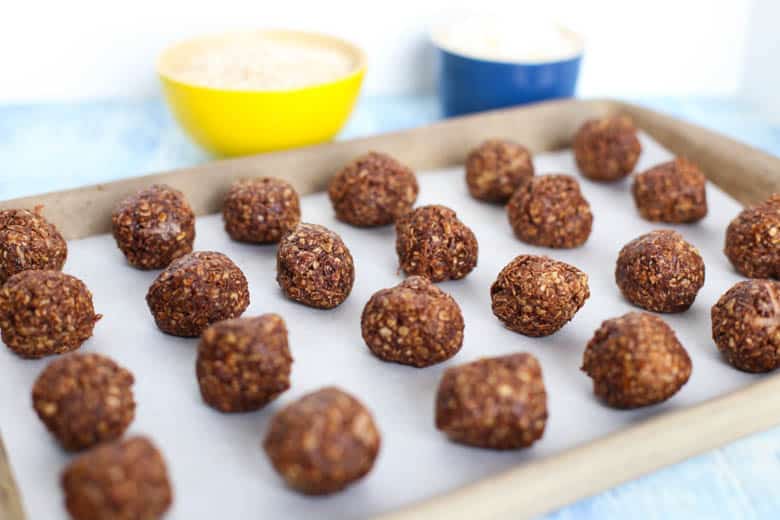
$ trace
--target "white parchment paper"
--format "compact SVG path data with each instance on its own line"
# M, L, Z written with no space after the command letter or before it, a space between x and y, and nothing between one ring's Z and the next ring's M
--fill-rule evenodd
M731 369L720 358L711 339L710 306L738 279L722 252L725 228L741 207L713 185L708 187L710 214L698 224L675 227L703 253L707 280L692 308L684 314L664 316L693 358L693 376L678 395L663 404L635 411L616 411L603 406L592 396L590 379L579 370L585 345L601 322L634 309L620 294L614 282L614 262L622 245L640 234L662 226L640 220L630 195L630 183L596 184L579 177L594 214L594 230L586 246L573 250L549 250L520 243L512 234L503 207L477 202L467 194L462 167L421 175L419 204L440 203L452 207L475 232L480 245L479 266L464 280L439 284L460 303L466 322L464 346L456 358L425 370L381 362L372 356L360 337L360 311L373 292L399 283L393 228L357 229L336 221L325 193L303 198L303 220L325 225L341 234L356 260L356 283L349 299L335 310L322 312L284 300L275 281L275 246L254 246L230 242L217 215L198 219L196 249L224 251L242 268L250 283L251 304L245 316L277 311L287 320L294 362L291 389L261 412L225 416L202 404L194 372L197 340L169 337L156 329L143 298L157 272L141 272L128 266L109 235L71 242L65 271L83 279L93 292L96 310L105 315L82 350L108 354L136 374L137 417L127 432L149 434L167 458L176 497L168 518L180 520L269 518L362 518L454 489L524 462L557 453L668 410L689 406L754 382L759 378ZM374 413L383 436L381 453L371 474L361 482L335 497L308 498L286 489L259 447L272 413L302 394L334 383L360 397ZM540 359L549 396L550 417L544 437L530 449L517 452L494 452L452 444L433 427L434 394L443 369L454 364L517 351L529 351ZM0 347L0 424L30 520L65 518L59 475L68 459L32 411L30 393L34 379L50 360L25 361ZM489 287L504 264L520 253L547 254L583 269L590 277L591 297L570 324L549 338L531 339L506 330L490 311ZM577 173L571 152L567 151L535 156L536 173ZM644 135L639 171L672 156Z

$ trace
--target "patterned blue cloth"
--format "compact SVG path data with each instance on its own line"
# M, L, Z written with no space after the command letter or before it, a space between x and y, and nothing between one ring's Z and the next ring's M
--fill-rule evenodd
M209 160L208 156L192 145L178 128L159 99L101 101L73 104L51 104L0 106L0 200L48 191L59 190L196 164ZM554 520L663 519L780 519L780 428L776 428L660 471L565 508L546 517ZM690 98L635 100L648 106L729 135L780 156L780 128L765 121L760 113L735 100ZM340 139L414 127L434 121L440 116L436 101L433 97L364 97Z

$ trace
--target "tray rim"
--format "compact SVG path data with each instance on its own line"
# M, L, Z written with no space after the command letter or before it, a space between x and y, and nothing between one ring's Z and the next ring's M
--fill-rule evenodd
M533 152L561 148L568 144L574 129L586 118L617 113L627 113L640 128L677 155L684 155L701 164L710 180L743 204L755 203L780 189L780 159L715 132L637 105L610 99L582 100L577 99L549 102L443 120L426 126L368 137L248 157L215 161L196 166L62 191L0 201L0 208L45 206L47 217L59 225L68 240L107 232L106 212L119 198L153 182L168 182L184 190L198 216L218 211L223 191L236 178L286 167L295 169L292 181L302 195L322 190L334 166L369 148L391 152L416 169L433 169L462 163L467 150L479 140L510 130L523 135ZM769 376L746 387L690 407L659 414L627 428L554 455L531 461L474 483L377 516L385 520L409 520L443 516L453 519L500 518L529 518L564 505L780 423L780 389L780 378ZM23 495L14 481L11 457L3 447L0 433L0 513L10 520L24 520ZM196 177L205 182L191 182ZM631 452L630 461L623 455Z

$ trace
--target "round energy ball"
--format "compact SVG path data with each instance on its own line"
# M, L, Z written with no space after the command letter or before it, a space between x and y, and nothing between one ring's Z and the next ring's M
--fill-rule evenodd
M277 281L284 294L292 300L314 308L327 309L334 308L344 302L351 292L355 276L353 259L348 248L338 234L320 225L302 223L281 240L277 253Z
M338 492L365 476L372 468L380 447L380 434L370 413L359 400L335 387L328 387L306 395L281 410L273 417L264 442L264 449L274 468L285 480L290 487L304 494L321 495Z
M201 336L196 364L196 374L202 397L207 404L222 412L246 412L260 409L275 399L290 387L290 375L293 359L289 351L287 330L283 320L278 314L266 314L261 316L220 321L207 328Z
M586 242L591 232L593 217L588 202L581 193L578 181L572 176L559 174L534 177L517 189L511 198L507 207L508 218L516 236L522 241L534 245L555 248L574 248L580 246Z
M301 219L300 201L297 192L288 182L277 178L265 177L261 178L245 179L233 183L224 200L222 212L226 232L233 240L263 244L279 242L283 235L295 228Z
M417 275L424 276L435 282L465 278L476 266L478 255L478 243L472 230L458 219L455 211L440 205L430 205L417 208L399 218L396 224L396 247L401 269L408 275Z
M740 370L748 372L768 372L780 366L780 282L772 280L750 280L737 283L722 295L711 311L712 331L713 340L728 363Z
M697 249L683 239L681 234L672 230L657 230L640 236L627 244L621 249L617 261L615 275L617 284L626 299L635 305L650 311L672 313L685 311L692 305L705 280L705 268L703 260Z
M638 139L636 130L630 118L622 116L588 120L583 124L575 135L573 145L577 165L581 173L589 179L599 181L614 181L622 179L632 172L638 160L641 150L641 145Z
M195 235L195 214L181 192L166 185L154 185L139 191L121 201L114 210L112 216L113 235L119 248L124 254L129 264L137 268L147 270L165 268L174 260L192 251Z
M678 158L673 161L665 162L635 176L632 191L635 203L641 217L647 220L671 223L688 223L700 220L707 215L706 187L706 178L697 165L683 158Z
M38 206L33 212L23 209L10 209L0 211L0 284L4 283L11 276L24 270L61 270L67 257L67 244L55 226L47 221L40 213L42 208Z
M731 222L726 231L725 253L737 271L748 278L767 278L780 279L780 194L773 194L769 199L758 205L744 210Z
M582 370L592 378L595 395L612 407L624 409L635 408L659 403L673 396L689 379L692 369L690 357L678 340L673 330L659 317L645 312L632 312L619 317L604 321L588 344L584 353Z
M209 251L197 251L175 260L157 277L148 290L146 297L147 303L159 329L166 333L177 336L192 337L198 336L210 325L219 321L239 317L249 305L249 293L247 281L242 271L225 254Z
M485 448L504 450L520 449L530 446L543 435L548 415L547 408L547 397L540 364L532 354L519 353L493 358L486 358L447 369L444 373L439 385L436 398L436 428L442 431L454 442Z
M459 351L463 342L464 321L460 308L455 300L423 277L413 275L394 287L378 291L370 298L363 311L361 319L362 336L370 350L380 359L418 367L426 367L449 359Z
M172 492L165 462L156 447L146 437L133 437L128 439L101 444L72 460L62 473L61 483L65 496L65 505L73 520L106 520L161 519L172 503Z
M375 152L370 152L353 160L338 172L332 179L329 186L328 193L338 219L355 226L366 227L381 226L393 223L397 218L411 209L418 196L419 188L414 171L386 154Z
M36 358L73 351L92 336L94 325L102 316L95 313L91 293L82 281L59 271L45 270L31 270L18 273L9 278L0 289L0 328L4 344L18 355L25 358Z
M488 202L505 203L519 186L534 175L534 168L530 152L522 145L506 140L492 139L484 142L468 154L466 161L466 181L470 193L474 198Z
M132 374L109 358L98 354L82 354L76 353L54 360L44 369L35 381L32 392L33 407L46 427L58 440L66 451L84 450L102 442L119 439L134 418L135 404L132 389L134 378Z
M502 269L490 290L493 313L511 330L527 336L536 337L551 335L570 321L590 295L587 275L575 267L545 256L521 255L514 259Z

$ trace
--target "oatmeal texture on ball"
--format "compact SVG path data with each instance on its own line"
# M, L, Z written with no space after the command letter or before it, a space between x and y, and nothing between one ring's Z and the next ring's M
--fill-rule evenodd
M727 228L725 245L725 253L737 271L748 278L767 278L780 279L780 194L773 194L769 199L758 205L744 210L733 220Z
M527 336L535 337L551 335L570 321L590 296L587 275L575 267L545 256L519 255L502 269L490 290L493 313L511 330Z
M592 378L594 393L608 405L616 408L629 409L660 403L677 393L690 377L692 365L689 355L677 338L673 330L659 317L645 312L631 312L620 317L604 321L588 344L584 353L582 369Z
M284 294L292 300L314 308L329 309L334 308L344 302L351 292L355 277L354 262L349 250L339 235L323 226L312 224L302 223L282 239L277 252L277 281Z
M172 503L172 491L165 462L157 448L145 437L136 436L128 439L101 444L72 460L63 472L60 482L65 494L65 505L71 517L76 520L154 520L162 518Z
M207 404L220 411L228 413L255 411L267 405L290 387L290 373L293 360L288 345L287 329L283 319L278 314L266 314L261 316L240 318L218 322L207 328L201 336L196 364L196 374L202 397Z
M328 191L330 199L338 219L355 226L364 227L383 226L395 222L397 218L411 209L418 196L419 188L416 176L412 170L389 155L373 151L351 161L332 178Z
M560 174L554 174L534 177L517 189L507 205L508 218L516 236L521 240L529 244L553 248L574 248L583 245L587 240L591 232L593 218L589 204L582 194L577 180L572 176Z
M66 451L79 451L103 442L117 439L122 435L134 418L135 404L132 389L134 378L131 373L108 357L97 354L83 354L75 353L52 361L36 379L32 392L33 407L41 420Z
M508 140L496 139L491 139L484 142L468 154L466 161L466 181L470 193L474 198L488 202L505 203L519 186L534 175L534 167L530 152L523 146Z
M94 311L91 293L82 281L59 271L41 270L30 270L14 274L0 289L0 329L4 344L19 356L26 358L36 358L69 352L79 348L92 335L95 324L102 316Z
M624 178L632 172L638 160L641 150L641 145L638 139L636 130L631 119L625 116L619 116L588 120L583 124L575 135L573 145L576 162L581 173L589 179L599 181L616 181Z
M349 394L335 387L327 387L304 396L278 412L272 419L264 443L264 449L274 468L285 480L290 487L304 494L321 495L338 492L362 478L372 469L380 448L380 434L370 413L361 402Z
M249 305L249 293L247 281L242 271L225 254L209 251L197 251L175 260L157 277L148 290L146 299L151 312L159 329L166 333L178 336L191 337L199 336L208 326L221 320L239 317Z
M222 212L226 232L233 240L263 244L279 242L283 235L295 228L300 221L301 213L299 196L291 184L281 179L269 177L239 180L233 184L224 199Z
M0 285L15 274L27 270L61 270L67 258L67 244L55 226L47 221L41 214L42 206L38 206L32 211L24 209L10 209L0 211Z
M112 218L113 235L119 248L124 254L129 264L137 268L147 270L165 268L174 260L192 251L195 235L195 214L181 192L166 185L152 185L122 200L113 211Z
M426 277L434 282L464 278L476 267L478 255L478 243L472 230L458 219L456 213L452 209L439 205L430 205L417 208L401 217L396 224L396 250L399 258L400 268L408 275L417 275Z
M448 368L441 379L436 396L436 427L447 435L454 442L485 448L500 450L520 449L531 445L543 435L548 415L547 408L547 397L540 364L532 354L519 353L493 358L485 358L459 366Z
M706 186L706 178L697 165L684 158L678 158L673 161L665 162L637 175L632 186L632 192L637 209L641 217L647 220L670 223L687 223L699 221L707 215Z
M768 372L780 366L780 282L772 280L750 280L739 282L722 295L711 311L712 331L713 340L728 363L740 370L748 372Z
M656 230L636 238L623 247L618 256L615 275L617 284L626 299L635 305L650 311L672 313L685 311L692 305L705 280L705 267L702 257L694 246L684 240L681 234L672 230Z
M371 298L364 308L361 319L362 336L370 350L380 359L418 367L426 367L451 358L460 350L463 342L464 321L460 308L455 300L423 277L413 275L394 287L378 291Z

